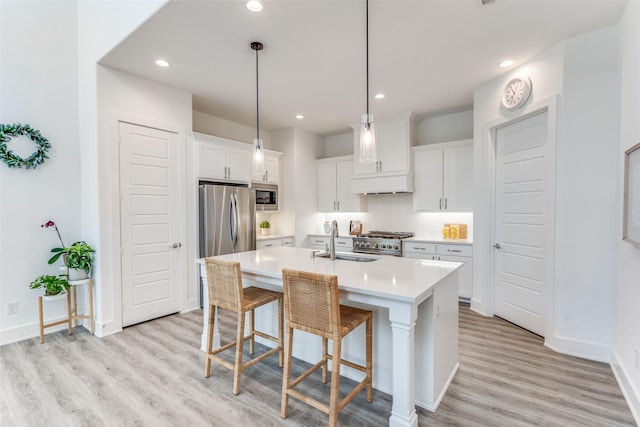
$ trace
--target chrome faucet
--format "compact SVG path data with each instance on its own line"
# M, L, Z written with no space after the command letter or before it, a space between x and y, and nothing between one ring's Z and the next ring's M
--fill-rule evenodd
M338 237L338 227L337 220L333 220L331 224L330 235L330 249L329 247L330 255L330 260L335 260L335 237Z

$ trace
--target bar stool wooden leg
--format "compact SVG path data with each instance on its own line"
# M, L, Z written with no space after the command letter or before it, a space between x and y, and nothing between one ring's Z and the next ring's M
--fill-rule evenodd
M238 320L236 342L236 353L235 362L234 377L233 394L236 395L240 392L240 379L242 371L242 361L244 338L245 317L245 313L240 313L242 314L238 314Z
M44 343L44 332L43 311L43 300L42 296L38 296L39 312L39 317L40 337L40 344Z
M327 379L328 375L327 376L328 366L328 339L324 337L322 337L322 357L324 365L323 364L322 371L322 381L325 385L327 383Z
M278 343L281 348L279 354L279 365L282 369L284 361L284 340L283 307L284 301L282 297L278 301L278 323L279 333L278 335L279 339L279 343Z
M214 305L210 305L209 312L208 330L207 337L207 343L205 361L205 377L209 377L211 368L211 358L209 357L212 350L214 329L214 323L216 307Z
M337 427L339 394L341 355L341 338L332 340L333 345L332 354L332 365L331 384L329 410L329 427Z
M282 393L281 410L281 418L287 418L288 414L288 398L289 396L288 391L290 386L291 368L292 349L292 345L294 329L289 327L288 326L286 333L285 346L285 357L284 364Z
M254 319L255 310L250 310L249 314L250 316L250 348L249 350L250 354L254 354L255 340L255 317Z

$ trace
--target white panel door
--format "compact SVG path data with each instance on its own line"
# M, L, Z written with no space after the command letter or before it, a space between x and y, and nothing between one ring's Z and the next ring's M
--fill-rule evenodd
M226 162L229 172L228 179L235 181L244 181L248 182L251 180L252 172L251 152L249 146L245 149L228 148L226 151Z
M496 288L495 297L495 314L544 337L545 315L545 248L544 236L545 228L553 223L552 219L547 217L544 200L545 184L545 146L547 142L547 113L542 113L496 130L496 180L495 267Z
M350 193L350 178L354 172L354 166L353 161L336 162L336 186L337 210L343 212L356 212L360 209L359 204L359 195Z
M180 311L179 214L178 188L179 183L177 134L161 130L119 122L120 146L121 233L122 257L122 283L123 325L127 326Z
M376 135L379 154L379 160L381 163L381 172L392 172L399 171L403 172L409 170L409 148L407 144L408 138L409 126L406 120L397 120L399 121L380 122L376 127Z

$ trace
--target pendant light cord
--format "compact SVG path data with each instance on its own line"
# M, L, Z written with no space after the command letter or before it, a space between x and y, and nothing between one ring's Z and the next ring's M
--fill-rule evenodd
M259 140L259 82L258 75L259 71L258 64L258 49L255 50L256 54L256 128L257 130L256 135L256 139Z
M366 105L367 123L369 120L369 2L370 1L366 0Z

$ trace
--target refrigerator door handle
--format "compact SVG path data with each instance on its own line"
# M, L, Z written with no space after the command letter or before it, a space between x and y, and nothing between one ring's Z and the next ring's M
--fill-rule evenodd
M236 224L235 221L236 219L234 201L234 195L230 193L229 199L230 197L230 204L229 202L230 212L229 219L230 225L229 229L230 233L230 241L233 248L234 253L235 251L235 228Z
M232 194L231 197L231 237L234 253L237 249L238 238L239 232L238 228L239 226L239 222L238 203L236 194Z

